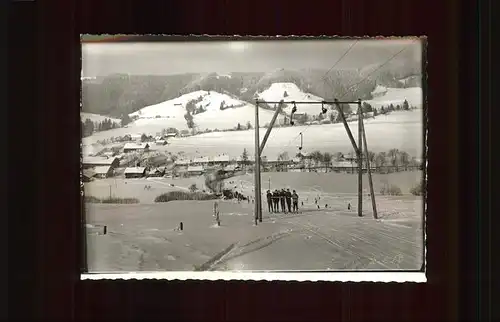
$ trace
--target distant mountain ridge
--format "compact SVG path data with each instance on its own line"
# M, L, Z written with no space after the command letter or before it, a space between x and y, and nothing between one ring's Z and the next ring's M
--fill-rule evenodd
M410 61L404 64L400 63L390 64L379 69L375 66L370 66L360 69L339 69L330 71L318 69L302 69L292 70L278 69L267 73L261 72L241 72L225 74L216 73L167 75L163 76L149 75L136 75L118 74L82 80L82 111L117 118L134 113L145 107L167 101L195 91L214 91L225 94L246 102L253 103L257 94L266 90L274 83L293 83L302 91L325 99L342 98L346 100L365 99L372 99L371 93L377 85L394 88L421 87L421 68L420 63Z

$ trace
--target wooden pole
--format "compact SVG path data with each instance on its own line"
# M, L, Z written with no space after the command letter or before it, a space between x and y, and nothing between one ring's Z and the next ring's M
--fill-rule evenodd
M363 197L362 190L363 185L362 182L363 173L362 166L363 162L362 161L362 148L363 144L362 129L362 125L361 100L358 100L358 149L357 153L358 171L358 216L362 218L362 206L363 208L362 201Z
M254 125L255 131L255 168L254 172L255 180L255 222L257 225L257 221L262 222L261 205L261 199L260 162L260 150L259 127L259 108L258 103L256 103L255 112L255 127Z
M378 219L378 216L376 204L372 178L370 161L369 158L369 152L367 146L366 134L364 126L364 122L362 120L362 127L363 139L364 147L366 158L366 163L368 174L369 183L371 198L373 211L373 215L375 219Z

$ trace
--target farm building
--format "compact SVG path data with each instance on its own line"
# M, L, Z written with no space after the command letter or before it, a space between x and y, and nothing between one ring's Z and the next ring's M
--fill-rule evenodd
M177 160L176 160L174 164L176 165L174 166L186 166L190 165L191 161L186 159L179 159Z
M145 176L145 174L146 168L142 167L128 167L130 168L126 168L124 172L126 178L140 178Z
M223 154L221 155L216 156L211 160L210 164L211 163L214 165L220 165L225 166L229 164L230 163L230 159L229 155Z
M125 153L134 152L145 152L149 151L149 147L150 147L148 143L126 143L123 149L124 154Z
M103 178L105 178L112 177L114 173L114 169L110 166L98 166L93 169L95 173L94 177Z
M157 140L155 141L156 145L166 145L167 143L167 141L162 139Z
M132 134L130 135L131 141L136 141L141 140L142 134Z
M199 165L200 166L189 166L187 169L187 173L190 175L202 175L204 172L204 170L203 166Z
M84 169L86 169L103 166L108 166L113 168L117 168L118 167L120 162L118 158L114 157L110 158L104 157L84 157L83 160L82 165Z
M154 168L149 171L148 176L153 177L161 177L165 175L165 168Z
M84 169L82 172L82 180L84 183L92 181L95 174L95 171L92 169Z
M164 136L166 136L166 138L172 138L177 136L177 133L170 132L172 133L168 133Z
M194 158L191 163L191 165L196 166L205 166L209 164L210 160L208 157L197 157L199 158Z

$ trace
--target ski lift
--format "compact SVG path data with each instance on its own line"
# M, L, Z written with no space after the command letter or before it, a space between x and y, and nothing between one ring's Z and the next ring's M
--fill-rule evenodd
M320 109L322 109L322 113L325 114L327 113L327 108L324 107L324 102L321 103L322 108Z
M296 114L297 109L295 101L293 103L292 113L291 111L290 120L290 125L294 126L292 125L294 125L293 116L295 112Z

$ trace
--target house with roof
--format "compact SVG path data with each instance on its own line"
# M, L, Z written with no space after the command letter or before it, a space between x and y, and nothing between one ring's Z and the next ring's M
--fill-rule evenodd
M191 164L191 161L188 159L178 159L174 162L175 166L187 166Z
M95 174L94 170L91 168L89 169L83 169L82 174L82 181L85 183L90 182L92 181Z
M124 145L123 151L124 153L135 152L148 152L150 147L148 143L133 143L129 142Z
M187 169L187 174L191 176L203 175L202 174L204 173L204 169L202 165L199 165L195 166L189 166Z
M86 169L103 166L108 166L113 168L117 168L119 165L120 161L118 158L114 157L92 157L88 156L83 158L82 165L83 168Z
M211 164L216 165L226 166L227 165L231 162L230 156L226 154L222 154L212 158Z
M191 165L196 166L207 166L210 162L211 161L209 157L196 157L191 161Z
M157 139L155 142L156 145L166 145L167 143L167 141L163 139Z
M144 167L129 167L124 170L125 178L140 178L145 176L146 174L146 168Z
M92 169L95 171L94 177L101 178L108 178L113 176L114 174L114 169L110 166L98 166Z

